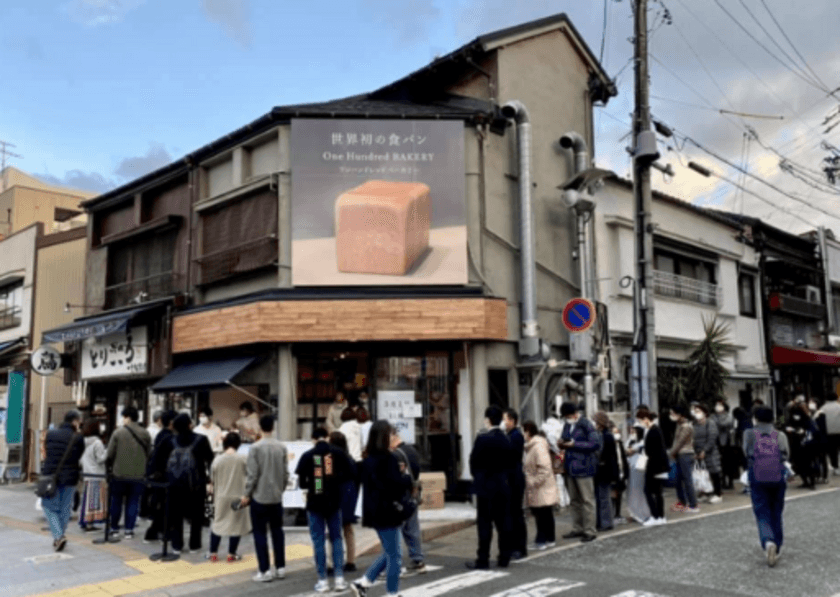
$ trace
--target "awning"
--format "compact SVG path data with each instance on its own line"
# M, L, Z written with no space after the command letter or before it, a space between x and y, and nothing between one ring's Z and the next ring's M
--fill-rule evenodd
M42 343L57 343L83 340L92 337L99 337L118 332L126 331L130 322L139 315L156 307L146 306L87 318L78 320L60 327L42 332Z
M0 355L1 355L18 347L25 344L26 339L22 337L11 341L0 343Z
M177 367L150 388L155 392L175 392L228 386L227 385L239 374L254 362L256 357L239 357L234 359L203 361L181 365Z
M772 350L772 359L774 364L781 365L802 364L815 365L840 366L840 353L827 352L808 349L782 346L774 346Z

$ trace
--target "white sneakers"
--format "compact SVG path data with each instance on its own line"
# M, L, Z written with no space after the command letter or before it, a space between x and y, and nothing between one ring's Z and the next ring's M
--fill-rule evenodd
M272 569L272 575L274 579L276 579L280 580L285 579L286 574L285 569L286 568L279 568L275 569Z
M777 547L775 543L771 541L767 541L765 546L767 561L769 567L775 567L778 558L778 554Z
M667 524L667 520L663 517L664 518L656 518L650 517L642 523L642 526L650 527L653 526L658 526Z
M720 496L715 496L717 495L710 497L709 502L711 504L717 504L722 502L723 500L724 499Z
M343 577L340 576L335 578L334 591L343 591L347 590L349 586ZM316 589L317 591L317 584Z
M329 583L327 579L319 579L314 588L314 591L318 593L325 593L330 591L330 587Z
M275 569L272 568L265 572L258 572L251 578L255 582L263 583L266 582L270 582L276 579L280 580L285 579L286 574L285 572L285 568L281 568Z

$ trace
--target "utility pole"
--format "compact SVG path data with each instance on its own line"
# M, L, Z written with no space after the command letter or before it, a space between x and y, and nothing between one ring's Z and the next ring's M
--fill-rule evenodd
M7 150L8 147L16 147L13 144L0 140L0 173L2 173L2 180L0 180L0 192L6 191L6 175L5 170L7 157L22 158L22 156Z
M655 411L659 408L657 390L657 368L653 289L653 239L651 165L658 157L655 134L651 129L649 95L648 32L647 14L648 0L636 0L635 29L635 63L634 164L635 238L637 309L636 328L634 335L633 358L634 368L638 368L634 373L640 381L641 400Z

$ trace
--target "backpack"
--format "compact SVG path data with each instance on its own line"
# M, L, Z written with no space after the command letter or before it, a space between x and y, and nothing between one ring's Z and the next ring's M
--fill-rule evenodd
M783 477L783 467L777 432L774 431L769 434L756 432L756 440L753 457L753 477L756 482L763 483L776 483L782 481Z
M179 488L191 491L198 489L200 484L200 480L198 466L193 450L202 436L197 435L189 446L180 446L177 441L177 438L173 438L174 448L169 457L167 464L167 475L172 488Z
M398 448L394 450L400 454L399 460L405 463L406 470L406 474L411 477L412 482L412 486L410 493L411 498L415 501L418 506L423 503L422 492L422 486L419 478L414 478L411 468L409 459L406 453L402 449Z

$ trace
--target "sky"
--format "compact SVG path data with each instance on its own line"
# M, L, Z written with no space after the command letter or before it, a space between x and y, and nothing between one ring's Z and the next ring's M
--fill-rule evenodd
M328 100L371 91L404 76L483 33L565 11L618 85L620 95L595 112L597 165L629 176L628 135L633 107L632 0L312 0L305 2L290 0L29 0L0 3L3 90L0 94L0 136L20 158L8 158L7 163L54 183L97 192L112 189L181 157L268 112L274 106ZM654 173L654 188L697 204L754 215L793 233L824 225L840 233L840 188L824 184L822 142L840 145L840 125L825 135L825 120L840 106L840 94L827 94L840 86L840 13L835 0L796 3L785 0L650 0L652 113L678 134L662 140L660 163L673 165L675 177ZM708 179L685 166L692 160L714 173Z

